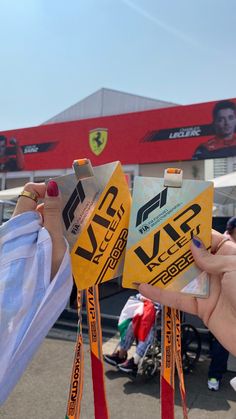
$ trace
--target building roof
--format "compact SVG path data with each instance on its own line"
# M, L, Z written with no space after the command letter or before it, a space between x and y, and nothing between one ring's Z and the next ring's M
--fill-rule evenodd
M160 100L145 97L114 90L105 88L101 88L101 89L86 97L82 100L73 105L43 123L46 124L50 124L60 122L72 121L97 117L115 115L127 113L154 109L165 108L178 105L177 104Z

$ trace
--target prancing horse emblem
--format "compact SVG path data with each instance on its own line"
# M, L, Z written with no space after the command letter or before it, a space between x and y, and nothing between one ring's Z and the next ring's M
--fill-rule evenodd
M107 143L108 135L108 130L106 129L94 129L89 131L89 144L92 151L95 155L100 155L104 149Z

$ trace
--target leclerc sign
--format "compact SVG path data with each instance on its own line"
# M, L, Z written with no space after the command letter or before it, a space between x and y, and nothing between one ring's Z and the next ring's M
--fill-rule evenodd
M86 157L90 159L93 165L97 165L119 160L123 164L141 164L226 157L236 155L236 138L235 134L236 122L235 99L204 103L186 106L179 106L163 109L147 111L61 123L40 126L36 127L6 131L0 133L0 171L19 170L40 170L68 168L74 159Z

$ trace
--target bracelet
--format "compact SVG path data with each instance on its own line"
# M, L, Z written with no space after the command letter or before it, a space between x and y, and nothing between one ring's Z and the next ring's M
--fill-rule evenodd
M36 194L32 192L27 191L23 191L19 194L18 198L22 196L26 197L31 199L37 203L38 203L38 198L37 194Z

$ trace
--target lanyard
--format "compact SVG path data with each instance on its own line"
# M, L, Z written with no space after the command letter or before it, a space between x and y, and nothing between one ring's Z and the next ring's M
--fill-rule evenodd
M186 394L184 380L182 361L181 344L181 326L180 311L176 309L171 309L172 313L173 322L174 338L175 364L177 369L179 380L179 386L181 398L184 419L188 419L186 400Z
M105 386L104 371L102 349L102 339L101 324L100 309L99 296L98 285L89 287L86 291L86 300L88 321L89 331L90 347L90 351L92 371L92 375L94 398L94 407L95 419L109 419L109 415L106 397Z
M180 311L163 305L162 316L162 352L161 375L161 419L174 419L174 406L175 384L175 366L177 370L179 379L179 385L184 419L188 419L186 401L186 397L183 372L181 350L181 328Z
M100 309L98 286L91 286L86 291L86 296L87 318L89 329L90 351L92 375L94 399L94 409L95 419L109 419L109 415L106 397L103 361L102 352L102 339ZM84 350L82 332L82 319L81 312L82 304L81 299L82 291L77 290L78 316L78 325L77 340L75 350L75 355L72 370L71 381L68 401L66 419L80 419L80 409L83 390L84 372Z
M79 419L80 415L80 411L82 395L83 390L84 372L84 350L82 332L82 317L81 313L82 309L82 291L77 290L78 319L77 341L76 343L74 360L72 370L70 387L67 407L67 411L65 419Z
M162 311L162 351L161 374L160 378L161 394L161 419L174 419L174 400L175 384L174 380L175 368L175 361L173 347L174 343L173 328L173 324L172 309L167 306L163 306Z

